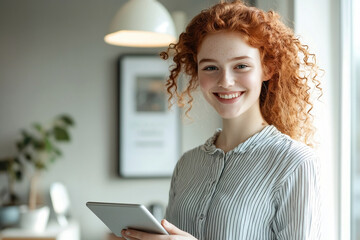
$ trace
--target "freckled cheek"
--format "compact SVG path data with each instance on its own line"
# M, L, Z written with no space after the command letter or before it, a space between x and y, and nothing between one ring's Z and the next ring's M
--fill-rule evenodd
M243 86L247 88L251 87L253 85L253 81L252 81L251 77L242 77L238 82Z
M262 82L260 78L249 75L247 76L243 76L239 82L242 86L248 88L246 89L251 89L258 88L259 84L261 87L261 82Z
M204 77L199 76L199 85L202 91L207 91L215 86L214 85L214 84L212 80Z

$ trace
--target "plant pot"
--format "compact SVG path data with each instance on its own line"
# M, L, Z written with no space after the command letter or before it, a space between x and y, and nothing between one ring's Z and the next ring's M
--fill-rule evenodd
M45 229L47 225L49 217L50 211L49 207L48 206L44 206L33 210L29 210L27 206L22 206L20 209L20 219L19 224L20 228L36 232L43 232Z
M0 229L11 227L15 226L19 221L19 217L20 213L19 206L13 205L15 206L1 206L0 209Z

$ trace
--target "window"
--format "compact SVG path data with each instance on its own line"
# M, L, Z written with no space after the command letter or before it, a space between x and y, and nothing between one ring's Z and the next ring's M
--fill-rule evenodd
M351 187L352 195L351 200L352 204L351 205L351 240L360 240L360 125L360 82L359 84L360 76L360 29L358 25L360 22L360 1L352 0L351 5L352 12L351 15L351 31L350 35L351 43L351 52L350 56L351 62L351 68L350 72L351 76L351 115L351 177Z
M341 235L340 239L343 239L360 240L360 125L360 85L359 81L360 77L360 28L357 26L360 21L360 1L354 0L343 0L342 3L342 84L342 107L341 146L341 186L342 190L341 201ZM349 195L351 199L347 199Z

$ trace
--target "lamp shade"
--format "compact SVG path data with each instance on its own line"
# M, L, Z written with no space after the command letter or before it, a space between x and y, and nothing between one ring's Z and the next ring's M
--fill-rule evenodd
M106 43L113 45L135 47L161 47L169 45L171 43L176 41L175 27L172 18L165 8L165 7L155 0L129 0L117 13L113 20L110 29L110 33L106 35L104 39Z

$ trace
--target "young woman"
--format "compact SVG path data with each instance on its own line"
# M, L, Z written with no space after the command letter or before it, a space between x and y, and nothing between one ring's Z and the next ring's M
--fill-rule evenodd
M173 174L166 216L162 223L171 236L156 235L132 230L123 231L123 236L129 239L192 239L221 240L242 239L247 240L264 239L320 239L319 190L316 157L311 147L311 137L313 133L311 119L310 84L321 94L314 55L309 53L306 46L301 44L290 29L283 24L276 13L263 11L253 7L249 7L240 1L235 1L230 3L220 3L202 12L193 19L179 38L179 42L170 46L167 52L161 53L165 59L172 53L174 63L167 84L170 100L176 98L179 104L189 103L191 108L192 101L191 92L199 86L204 97L222 118L223 126L203 145L186 152L179 161ZM178 92L178 82L181 71L191 77L184 92Z

